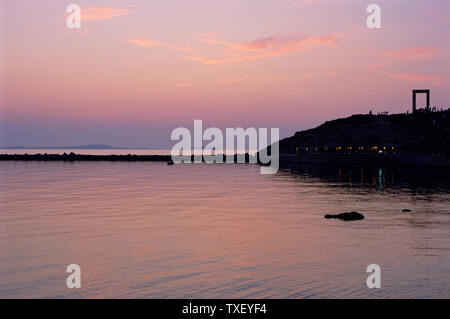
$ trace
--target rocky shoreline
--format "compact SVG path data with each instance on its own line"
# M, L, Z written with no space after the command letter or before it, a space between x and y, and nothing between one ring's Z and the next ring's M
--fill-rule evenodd
M429 167L446 168L450 167L450 156L441 154L405 154L378 155L368 154L280 154L280 165L287 166L303 164L349 165L384 167ZM119 161L142 162L169 162L172 160L170 155L135 155L131 154L123 155L91 155L70 153L66 154L0 154L0 161L104 161ZM249 163L253 162L250 155L245 154L245 163ZM237 164L237 156L230 156L228 160ZM223 162L227 163L227 159L224 155ZM190 160L194 161L193 156Z
M401 153L399 154L378 155L376 154L280 154L280 162L284 165L307 164L329 164L352 165L372 166L411 167L450 167L450 156L442 154L423 154Z

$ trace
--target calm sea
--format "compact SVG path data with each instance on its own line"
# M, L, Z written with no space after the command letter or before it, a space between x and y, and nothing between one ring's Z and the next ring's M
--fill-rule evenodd
M109 298L389 298L397 297L450 298L450 178L441 171L392 171L375 168L309 167L282 169L275 175L260 175L258 166L250 164L189 164L169 166L165 163L149 162L0 162L0 297ZM363 213L366 218L361 221L347 222L323 219L324 214L354 210ZM66 289L66 266L77 263L81 268L81 289ZM377 263L381 268L381 289L368 289L366 285L366 266ZM409 213L401 211L406 208L411 209Z

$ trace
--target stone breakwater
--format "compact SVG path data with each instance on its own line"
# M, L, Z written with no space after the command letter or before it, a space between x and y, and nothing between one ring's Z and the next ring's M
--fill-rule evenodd
M0 161L72 161L70 162L79 161L125 161L158 162L171 162L172 160L171 155L135 155L131 154L123 155L94 155L76 154L72 152L71 153L57 154L0 154ZM223 155L223 162L232 162L237 163L237 155ZM250 154L243 154L244 161L245 163L256 162ZM194 159L194 155L184 157L189 158L193 163Z
M8 154L0 154L0 160L7 161L168 161L171 159L170 155L134 155L130 154L126 155L88 155L71 153L67 154L66 153L62 154L16 154L12 155Z

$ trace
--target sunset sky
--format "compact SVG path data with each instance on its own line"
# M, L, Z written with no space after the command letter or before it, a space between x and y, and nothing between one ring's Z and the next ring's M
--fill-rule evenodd
M431 88L431 105L449 108L450 0L140 0L121 1L117 0L39 0L1 0L1 95L2 99L0 145L55 146L103 143L117 146L171 148L170 133L176 127L192 127L194 119L202 119L205 127L279 127L281 137L289 136L299 130L311 128L325 121L358 113L387 111L391 113L404 112L411 109L411 90L415 88ZM79 4L82 10L82 29L68 29L66 25L66 7L73 2ZM366 7L374 2L381 6L381 29L368 29ZM417 101L424 104L425 96Z

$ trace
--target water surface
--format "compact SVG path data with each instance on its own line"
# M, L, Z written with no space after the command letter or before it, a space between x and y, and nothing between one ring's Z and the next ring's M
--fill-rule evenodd
M405 171L389 171L378 169L307 167L296 169L281 169L277 175L259 175L259 166L248 164L192 164L169 166L165 163L148 162L0 162L0 205L1 212L0 249L0 297L155 298L335 298L450 297L450 200L448 180L443 172ZM368 289L366 285L366 266L374 262L382 268L382 289ZM80 264L82 272L82 289L66 289L66 265ZM356 210L366 215L363 221L347 222L323 219L323 214ZM411 213L400 212L405 208L412 209Z

